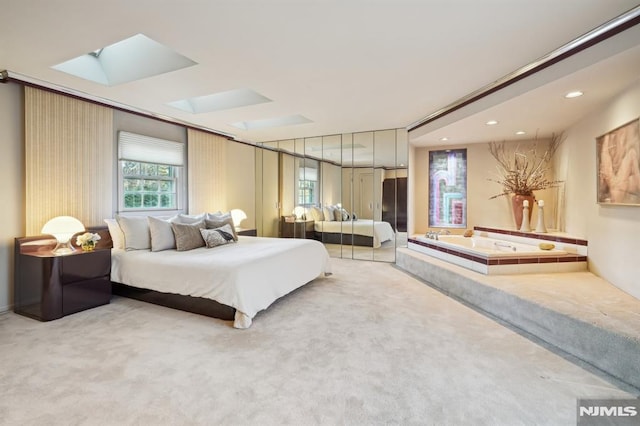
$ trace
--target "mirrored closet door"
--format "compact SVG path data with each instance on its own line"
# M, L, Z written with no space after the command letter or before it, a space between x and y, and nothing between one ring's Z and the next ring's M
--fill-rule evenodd
M314 238L324 243L332 257L337 257L391 262L395 262L395 248L406 244L406 228L407 134L404 129L383 130L268 142L258 144L256 159L257 176L262 174L262 180L256 183L258 215L262 214L258 235L288 238Z

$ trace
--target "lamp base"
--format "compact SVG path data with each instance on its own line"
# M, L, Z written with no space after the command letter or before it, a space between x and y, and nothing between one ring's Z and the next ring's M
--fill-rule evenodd
M72 254L75 250L75 249L69 241L65 242L58 242L56 246L52 251L53 255L60 256Z

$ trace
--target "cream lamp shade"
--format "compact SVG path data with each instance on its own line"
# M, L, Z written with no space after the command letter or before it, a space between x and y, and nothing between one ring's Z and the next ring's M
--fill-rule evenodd
M306 209L302 206L296 206L293 211L294 216L295 214L296 219L304 219L305 217Z
M84 225L77 219L70 216L58 216L48 221L43 227L41 231L44 234L49 234L54 236L57 240L57 244L53 251L54 254L59 255L68 254L74 251L74 249L70 242L71 237L75 234L85 230Z
M241 222L248 217L247 216L246 214L243 210L239 209L233 209L230 211L234 227L240 227Z

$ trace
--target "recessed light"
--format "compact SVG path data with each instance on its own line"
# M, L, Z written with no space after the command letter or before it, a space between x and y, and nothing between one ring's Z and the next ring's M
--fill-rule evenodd
M567 93L565 96L565 98L569 98L567 99L579 97L583 95L583 92L581 91L574 91Z
M448 137L443 137L439 139L441 140L439 141L448 141Z
M523 135L527 133L524 131L518 131L517 130L516 135Z
M488 121L484 124L489 125L494 125L498 124L498 121L494 120L489 120L491 121Z

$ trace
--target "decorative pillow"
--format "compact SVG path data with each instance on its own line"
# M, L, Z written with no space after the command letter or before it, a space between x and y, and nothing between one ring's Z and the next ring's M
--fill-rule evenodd
M104 219L104 221L107 225L113 244L113 248L118 249L125 249L124 235L116 219Z
M334 212L334 208L331 206L326 206L322 208L323 214L323 216L325 221L335 221Z
M151 239L151 251L156 252L171 249L176 249L176 242L173 230L170 223L176 220L176 219L163 220L156 217L149 216L148 221Z
M230 225L226 224L223 226L218 228L212 229L200 229L200 232L207 248L211 248L235 242L236 240L234 237L232 229Z
M351 216L351 220L357 221L358 219L358 218L355 212L352 212Z
M219 215L209 215L208 214L209 218L205 219L206 229L213 229L222 227L225 225L229 225L232 231L232 236L233 234L234 241L238 241L238 237L230 213Z
M334 209L334 215L335 221L343 221L343 217L342 210L338 208Z
M314 206L309 209L310 214L314 221L324 221L324 215L323 210L317 207Z
M185 224L193 224L201 221L205 219L205 215L203 212L202 214L196 215L178 214L176 219L175 222Z
M350 216L347 210L343 208L341 210L342 219L343 221L347 221L350 220Z
M116 215L116 220L122 231L124 236L124 246L125 250L145 250L151 248L151 243L149 227L147 217L143 216L126 216Z
M171 226L175 236L176 246L177 251L186 251L205 246L204 240L199 230L204 227L204 223L202 222L191 224L186 224L171 222Z

